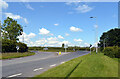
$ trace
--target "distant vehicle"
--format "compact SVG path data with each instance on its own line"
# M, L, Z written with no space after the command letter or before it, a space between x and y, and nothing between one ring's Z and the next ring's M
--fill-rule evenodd
M48 48L46 47L44 48L42 49L44 50L48 50Z

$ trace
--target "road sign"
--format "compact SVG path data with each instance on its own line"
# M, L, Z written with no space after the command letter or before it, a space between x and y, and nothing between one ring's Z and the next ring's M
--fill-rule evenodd
M74 47L73 50L74 51L75 51Z
M18 53L19 47L19 46L16 46L17 51Z
M19 46L16 46L16 49L19 50Z
M64 45L64 48L68 48L68 45Z
M91 43L90 46L91 47L92 47Z
M91 51L92 45L90 43L90 54L91 56Z

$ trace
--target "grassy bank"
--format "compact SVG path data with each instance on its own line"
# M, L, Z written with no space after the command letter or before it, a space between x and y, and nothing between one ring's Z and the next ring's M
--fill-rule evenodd
M47 71L41 74L36 76L37 77L118 77L118 59L113 59L107 56L103 55L103 53L99 53L99 54L92 53L92 55L86 55L73 59L69 61L54 68L50 69Z
M1 53L0 56L0 60L3 59L9 59L22 57L34 55L36 53L32 52L27 52L23 53Z

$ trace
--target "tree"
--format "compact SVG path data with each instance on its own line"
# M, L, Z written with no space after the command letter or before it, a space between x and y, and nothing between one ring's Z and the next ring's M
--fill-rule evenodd
M22 35L23 30L20 24L16 23L18 22L16 21L11 18L7 17L6 21L5 19L1 29L2 33L2 37L5 39L15 40L15 41L20 39L16 38L20 35Z
M65 44L63 42L62 47L63 49Z
M104 32L100 38L100 42L99 45L100 47L104 47L104 45L108 47L109 46L119 46L120 48L120 29L116 28L114 29L112 29L106 32Z

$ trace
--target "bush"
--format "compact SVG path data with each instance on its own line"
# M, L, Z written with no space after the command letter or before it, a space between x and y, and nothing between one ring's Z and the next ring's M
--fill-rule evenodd
M16 46L16 42L11 40L6 39L2 39L2 52L16 52L17 51Z
M26 44L20 42L16 44L18 45L16 46L19 46L19 48L18 52L24 52L28 51L28 48Z
M18 45L19 46L19 50L17 51L22 52L26 52L28 49L27 45L23 43L20 42L18 43L15 41L7 39L2 39L2 53L9 52L17 52L16 46Z
M120 48L118 46L114 46L112 47L106 47L103 51L104 55L106 55L113 58L120 58Z

